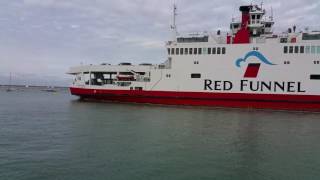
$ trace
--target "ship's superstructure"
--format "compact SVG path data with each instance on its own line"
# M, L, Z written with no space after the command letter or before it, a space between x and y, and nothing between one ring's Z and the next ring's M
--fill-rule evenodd
M265 17L266 12L261 6L252 5L239 7L242 14L241 21L237 22L233 19L230 25L230 31L226 34L219 31L212 33L197 33L182 36L178 34L174 23L172 27L174 38L166 43L168 58L165 62L159 65L147 64L133 65L129 63L121 63L117 65L104 64L72 67L68 73L76 76L70 89L72 94L87 99L98 99L111 101L180 105L214 106L219 107L238 107L307 110L320 110L320 31L300 31L294 26L285 33L275 35L272 31L274 23L272 16ZM174 7L174 18L176 14L176 7Z

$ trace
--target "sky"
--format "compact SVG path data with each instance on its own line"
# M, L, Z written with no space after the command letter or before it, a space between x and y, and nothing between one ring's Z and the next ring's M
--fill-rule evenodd
M0 0L0 84L8 84L10 72L13 75L12 84L67 86L71 83L72 77L66 74L69 67L84 64L97 64L106 63L117 64L121 62L144 63L163 63L166 59L165 41L170 40L171 35L170 28L172 21L172 8L173 0ZM177 24L179 33L213 31L220 29L228 29L232 17L239 18L240 14L238 10L238 6L254 3L261 5L261 1L243 0L176 0L178 8ZM267 11L273 10L274 18L276 22L275 30L281 32L295 25L300 29L307 27L316 28L320 27L320 0L264 0L263 4Z

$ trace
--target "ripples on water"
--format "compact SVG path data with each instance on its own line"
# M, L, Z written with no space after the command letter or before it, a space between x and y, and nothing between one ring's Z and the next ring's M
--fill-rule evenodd
M61 179L74 180L83 179L87 180L106 179L142 180L157 179L247 179L320 179L320 114L226 109L217 109L182 107L170 107L143 105L81 102L69 94L67 90L61 90L57 93L42 92L38 89L27 89L9 93L0 91L0 180L14 179L51 180Z

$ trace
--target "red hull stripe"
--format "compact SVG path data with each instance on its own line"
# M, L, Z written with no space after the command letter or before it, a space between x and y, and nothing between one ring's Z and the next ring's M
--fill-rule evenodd
M258 108L292 110L301 110L320 111L320 96L310 95L292 95L256 94L234 93L213 93L191 92L154 91L141 91L119 90L100 90L96 89L74 88L70 88L71 94L84 98L102 100L123 102L146 103L156 104L175 105L205 106L225 107L248 108Z

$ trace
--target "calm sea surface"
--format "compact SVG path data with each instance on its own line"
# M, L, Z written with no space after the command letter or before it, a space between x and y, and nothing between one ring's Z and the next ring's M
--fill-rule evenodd
M27 89L8 93L1 89L0 96L0 180L110 180L149 180L154 179L169 180L174 179L188 180L215 179L219 180L230 179L272 179L309 180L320 179L320 114L245 110L150 106L146 105L81 102L64 90L54 93L43 92L39 89Z

